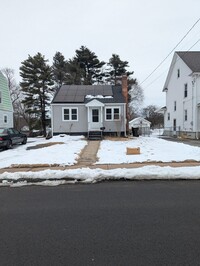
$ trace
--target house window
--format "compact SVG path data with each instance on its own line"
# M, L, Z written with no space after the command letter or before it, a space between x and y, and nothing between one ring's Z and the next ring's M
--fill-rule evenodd
M2 103L2 92L0 90L0 103Z
M119 120L120 116L119 112L119 108L114 108L114 120Z
M174 101L174 111L176 111L176 101Z
M185 110L184 113L184 120L187 121L187 110Z
M188 94L188 84L186 84L188 83L184 84L184 97L186 98Z
M170 113L167 113L167 119L170 120Z
M176 119L174 119L173 122L173 130L176 131Z
M120 120L120 108L112 107L114 108L110 107L112 108L108 108L104 109L106 110L106 118L104 119L109 120Z
M180 69L177 69L177 78L181 77L180 76Z
M63 108L63 121L78 121L78 108Z
M4 115L4 119L3 120L6 125L8 123L8 119L7 115Z
M111 108L107 108L106 111L106 120L112 120L112 109Z

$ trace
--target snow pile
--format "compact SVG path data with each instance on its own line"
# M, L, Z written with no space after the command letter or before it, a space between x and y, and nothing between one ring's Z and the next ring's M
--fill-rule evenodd
M64 184L87 183L93 183L100 182L106 180L163 180L194 179L200 179L200 166L192 167L180 167L174 168L170 167L148 166L143 166L145 167L130 169L123 169L125 168L109 170L95 169L83 168L79 169L63 170L46 170L38 172L28 172L8 173L6 172L0 175L0 186L12 186L35 185L52 185L52 186Z

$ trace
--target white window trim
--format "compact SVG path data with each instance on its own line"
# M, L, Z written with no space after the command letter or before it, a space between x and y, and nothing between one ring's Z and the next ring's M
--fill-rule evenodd
M78 108L76 107L63 107L62 110L62 121L64 122L68 122L68 121L72 122L73 121L73 122L78 121ZM77 113L77 119L75 120L72 120L72 109L76 109ZM65 120L64 117L64 110L65 110L68 109L69 111L69 120Z
M113 106L111 107L107 106L106 108L105 106L105 121L120 121L121 119L121 107L117 106ZM114 109L119 109L119 119L114 119ZM107 113L106 109L107 111L107 109L111 109L111 119L107 119L106 115Z

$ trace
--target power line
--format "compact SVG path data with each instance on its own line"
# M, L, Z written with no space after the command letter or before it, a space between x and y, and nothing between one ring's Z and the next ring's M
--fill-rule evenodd
M168 67L167 69L164 70L166 71L164 71L156 78L150 83L146 86L145 85L145 89L152 85L155 81L156 81L164 74L168 71ZM183 56L189 52L200 40L200 38L183 54ZM181 59L179 59L175 62L174 63L172 66L176 64L175 63L179 60Z
M186 37L196 25L200 20L200 17L193 25L189 30L182 38L178 43L170 52L161 62L143 81L138 85L144 84L143 83L156 71L163 63L172 53L178 46Z

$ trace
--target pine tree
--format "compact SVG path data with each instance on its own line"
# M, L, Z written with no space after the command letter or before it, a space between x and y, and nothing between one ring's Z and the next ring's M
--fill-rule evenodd
M120 55L114 54L112 54L112 56L109 60L108 67L109 65L109 70L107 70L107 75L106 73L108 83L112 84L117 85L119 78L121 80L122 75L127 75L128 79L129 78L131 84L133 82L134 84L134 80L130 79L130 76L135 72L130 72L125 68L129 67L127 61L122 61L119 56Z
M68 60L67 63L67 69L66 84L70 85L74 84L75 85L81 85L83 82L83 71L80 67L80 65L76 57L73 58Z
M55 56L53 58L53 63L52 67L53 79L55 82L55 87L56 89L60 88L63 84L66 84L67 80L67 62L65 61L65 57L60 52L56 52Z
M50 104L51 94L53 91L52 71L51 67L47 64L48 60L45 60L44 56L39 53L32 57L29 55L27 60L23 61L20 70L20 76L22 77L22 81L20 85L25 96L23 102L25 106L26 110L30 117L30 124L29 122L30 129L33 129L35 125L32 123L36 121L41 123L41 127L45 137L46 133L46 119L47 109Z
M105 64L105 62L101 61L100 62L97 56L96 56L94 52L90 51L87 47L83 46L81 46L79 50L76 50L76 54L74 58L77 64L77 67L81 69L82 83L82 84L89 85L95 84L97 83L101 83L103 79L104 75L102 71L102 68Z

